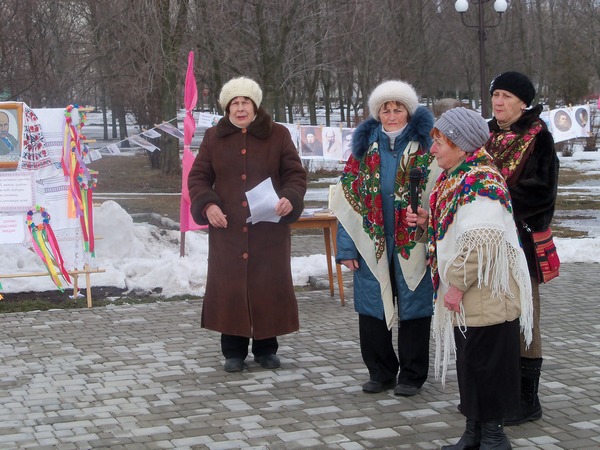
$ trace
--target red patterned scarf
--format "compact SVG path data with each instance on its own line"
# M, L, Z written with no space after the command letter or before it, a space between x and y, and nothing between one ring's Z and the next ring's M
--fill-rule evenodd
M533 147L530 145L533 141L535 137L543 128L541 119L537 119L527 131L520 133L509 130L501 130L497 132L492 132L491 137L484 147L493 158L496 165L509 186L512 185L513 180L518 177Z
M363 229L374 243L376 258L380 259L385 249L385 243L383 205L380 182L381 158L379 152L378 143L373 143L359 161L351 156L347 162L341 177L341 183L346 200L352 209L363 217ZM419 168L424 175L424 181L429 177L429 167L432 157L427 151L419 147L418 151L403 156L397 172L394 189L395 193L394 209L395 213L395 241L397 253L407 260L411 250L417 243L410 238L414 228L410 229L406 222L406 209L409 203L409 173L412 168ZM421 190L425 189L425 183L421 183ZM410 143L404 151L409 152Z

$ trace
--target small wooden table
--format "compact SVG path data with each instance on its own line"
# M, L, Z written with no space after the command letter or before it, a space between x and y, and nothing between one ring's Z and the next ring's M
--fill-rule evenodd
M302 217L296 222L290 225L292 229L322 229L323 231L328 272L330 289L330 295L334 298L334 283L331 256L335 257L337 250L337 244L336 240L337 234L337 219L335 215L331 214L318 214L318 215ZM336 264L337 279L341 305L345 305L342 273L341 264ZM332 247L330 242L333 242L333 254L331 251Z

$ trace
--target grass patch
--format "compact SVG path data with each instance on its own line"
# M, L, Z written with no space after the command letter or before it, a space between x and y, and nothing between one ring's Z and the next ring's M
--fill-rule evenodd
M25 299L15 300L11 299L11 294L6 294L4 299L0 303L0 313L13 313L33 311L45 311L53 309L74 309L87 307L87 301L84 299L71 300L59 302L34 298L32 299Z
M311 187L313 187L315 182L323 178L336 178L341 175L341 171L335 170L330 170L320 169L313 172L308 172L308 182L311 183Z
M0 301L0 313L15 313L33 311L46 311L54 309L87 309L87 298L81 297L72 299L68 297L73 293L69 290L63 293L58 290L56 291L17 293L10 293L4 294L4 299ZM198 301L199 297L187 296L183 296L165 297L154 294L145 294L141 293L137 294L117 296L106 296L102 297L102 294L112 290L102 287L92 287L93 307L101 307L123 305L131 305L161 302L188 301Z
M572 190L566 195L557 195L555 211L571 211L580 210L589 211L600 210L600 204L594 196L580 194L577 190ZM599 180L600 176L593 174L584 174L574 169L567 168L559 170L559 186L570 186L574 184L589 181ZM561 218L555 215L552 225L553 232L557 237L566 238L583 238L587 237L587 233L583 231L572 230L566 227L561 226ZM569 215L568 220L574 220L581 219L583 220L590 218L586 216ZM586 192L586 186L581 186L581 192Z
M579 210L596 210L600 209L600 202L592 197L588 195L584 196L576 196L578 195L573 193L568 196L558 196L556 202L556 210L564 211Z
M333 184L335 184L336 183L324 182L311 182L310 185L310 187L315 189L328 188Z
M586 174L571 168L561 168L559 171L559 186L568 186L579 182L592 180L596 180L600 179L600 175L594 174Z
M3 293L4 298L0 302L0 314L19 313L34 311L46 311L58 309L88 309L87 300L84 296L74 299L69 298L73 291L68 290L64 293L58 290L54 291L15 293ZM107 294L116 290L112 288L92 286L93 309L110 306L135 305L162 302L173 302L180 301L201 302L201 297L186 295L167 297L157 294L140 292L113 296ZM304 292L313 290L311 286L295 286L295 292Z
M144 154L140 153L132 156L117 156L107 155L98 160L94 161L89 164L90 168L99 172L98 186L95 192L116 192L161 193L177 193L181 192L181 175L170 175L166 176L161 174L160 170L153 170L150 166L149 158Z
M567 238L576 239L585 238L588 236L588 232L573 230L569 228L561 226L557 220L556 225L554 222L551 226L552 232L554 236L562 238Z

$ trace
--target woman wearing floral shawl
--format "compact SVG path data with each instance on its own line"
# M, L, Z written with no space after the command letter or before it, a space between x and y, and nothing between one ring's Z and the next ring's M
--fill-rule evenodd
M393 387L395 395L404 396L417 395L427 378L429 365L429 342L431 319L433 309L431 280L428 274L425 243L416 242L415 228L408 227L406 221L406 209L409 203L409 172L415 167L423 174L420 189L425 203L434 180L439 172L431 173L430 134L434 119L427 109L418 105L418 99L413 87L403 81L393 80L380 84L371 94L368 102L371 117L357 127L352 136L352 153L332 197L331 206L339 221L336 261L354 272L354 306L359 315L359 327L361 354L369 372L369 380L361 387L365 393L378 393ZM392 342L392 329L400 316L398 330L398 356Z
M431 151L443 172L438 179L431 193L428 226L430 262L436 302L433 327L436 344L436 379L441 371L443 385L451 354L455 352L460 398L460 410L466 417L466 429L458 444L442 447L446 449L512 448L503 430L503 418L512 411L520 394L519 377L519 335L521 329L530 343L532 314L531 288L525 256L521 248L512 214L512 207L506 183L483 147L489 136L487 122L476 112L463 108L456 108L445 112L435 124L432 133L434 141ZM419 207L418 215L408 214L408 223L426 226L427 212Z
M518 72L504 72L496 77L491 84L490 91L494 116L489 123L491 135L485 146L505 179L509 189L513 206L513 211L521 241L528 263L532 286L534 315L532 343L527 348L522 336L521 341L521 387L520 410L504 421L508 425L516 425L540 419L542 415L542 409L538 395L538 389L543 358L540 324L540 312L541 304L535 252L531 232L542 231L549 227L554 214L558 182L559 163L552 136L540 116L543 109L541 105L531 107L535 94L535 88L527 76Z

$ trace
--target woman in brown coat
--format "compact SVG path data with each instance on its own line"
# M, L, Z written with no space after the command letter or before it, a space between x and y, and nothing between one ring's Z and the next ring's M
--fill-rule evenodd
M221 333L221 348L226 360L224 368L227 372L243 371L251 337L253 358L264 368L273 369L281 365L276 353L278 348L277 337L299 330L298 309L293 287L290 264L291 252L290 224L299 218L303 209L303 200L306 190L307 176L288 131L284 126L274 123L269 115L260 107L262 92L258 84L250 79L242 77L228 81L222 88L219 101L226 113L216 126L207 130L188 178L192 215L197 224L209 224L209 250L207 283L202 312L201 326ZM274 206L275 221L248 222L251 212L246 193L262 182L270 179L279 200Z

